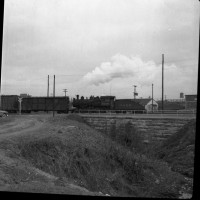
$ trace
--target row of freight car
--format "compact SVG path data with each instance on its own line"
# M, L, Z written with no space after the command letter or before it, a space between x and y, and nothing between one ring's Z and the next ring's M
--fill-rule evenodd
M30 111L36 111L34 112L41 111L56 111L59 113L68 113L69 109L69 97L24 97L23 99L22 97L21 108L21 112L28 113L32 112ZM15 113L19 111L19 102L18 100L19 96L17 95L2 95L1 98L1 109L6 111Z
M133 100L116 100L114 96L103 96L99 97L93 97L89 99L73 99L72 106L69 101L69 97L26 97L22 98L21 107L21 112L29 113L32 111L56 111L59 113L68 113L69 111L73 111L72 109L76 108L76 110L86 110L90 109L99 110L145 110L144 106L143 106L139 103ZM19 96L15 95L2 95L1 98L1 109L10 112L18 112L19 110L19 102L18 100Z

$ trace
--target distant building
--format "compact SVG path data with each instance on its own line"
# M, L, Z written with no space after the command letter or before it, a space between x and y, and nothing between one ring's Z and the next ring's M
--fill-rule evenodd
M184 97L184 93L182 91L180 94L180 98L183 99Z
M31 97L31 95L24 93L19 95L21 97Z
M190 109L188 110L192 109L196 109L197 107L197 95L185 95L185 109Z
M136 100L133 100L137 102L145 108L145 110L150 111L152 111L152 99L150 98L145 98L147 99L143 98L145 99L134 99ZM158 104L154 99L153 101L153 109L154 111L158 110Z

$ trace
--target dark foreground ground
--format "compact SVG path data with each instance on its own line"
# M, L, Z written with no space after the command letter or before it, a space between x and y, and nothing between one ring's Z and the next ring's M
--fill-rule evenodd
M0 191L7 191L37 193L97 196L118 196L176 198L184 198L191 197L192 193L193 168L194 152L195 130L195 121L191 121L191 123L183 128L181 133L179 133L170 140L160 146L147 151L141 148L125 144L130 144L133 140L127 141L130 143L116 141L110 137L96 131L87 125L81 117L76 115L56 115L53 119L52 115L43 114L33 115L12 115L7 118L0 119ZM185 162L184 156L188 157Z

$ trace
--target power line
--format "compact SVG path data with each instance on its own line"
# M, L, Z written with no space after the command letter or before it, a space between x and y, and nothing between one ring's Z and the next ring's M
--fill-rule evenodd
M184 62L188 60L189 62L189 60L198 61L196 58L193 58L189 59L184 59L174 60L164 62L166 63L171 63ZM160 62L157 64L162 64Z
M84 76L86 74L67 74L65 75L56 75L59 76Z

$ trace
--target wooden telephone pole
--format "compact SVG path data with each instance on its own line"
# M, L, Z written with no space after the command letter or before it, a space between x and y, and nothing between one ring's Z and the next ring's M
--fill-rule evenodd
M48 83L47 88L47 97L49 97L49 74L48 76L48 81L47 85Z
M164 54L162 54L162 110L164 110L164 101L163 103L164 97Z
M49 76L48 74L47 87L47 97L49 97ZM48 113L48 108L46 112Z
M55 114L55 76L54 74L54 79L53 92L53 118Z
M152 85L152 114L153 112L153 83Z

